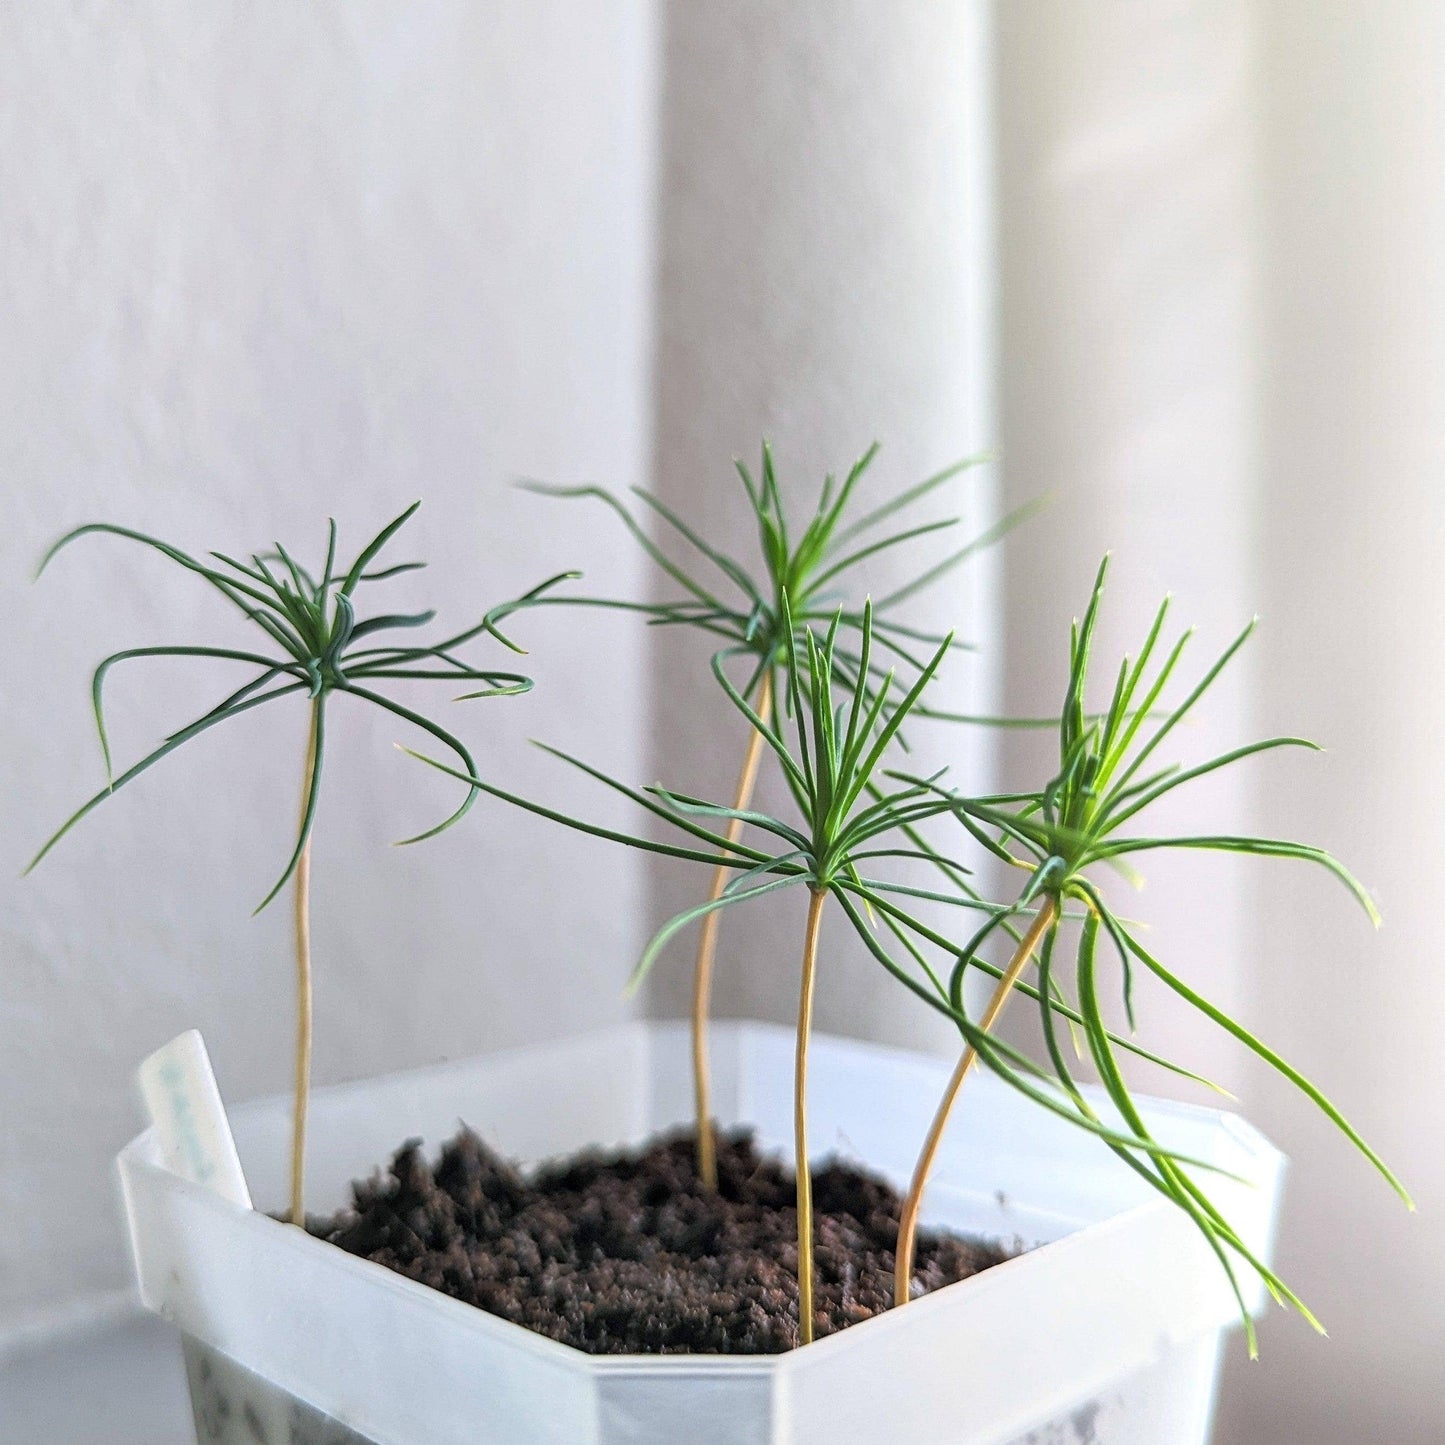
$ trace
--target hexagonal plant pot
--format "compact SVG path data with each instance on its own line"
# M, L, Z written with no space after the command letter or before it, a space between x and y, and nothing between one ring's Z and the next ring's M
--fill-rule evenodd
M119 1160L142 1298L184 1332L199 1440L259 1445L839 1445L906 1441L913 1445L1200 1445L1208 1439L1221 1341L1237 1312L1217 1262L1190 1223L1094 1141L981 1073L962 1094L929 1191L925 1222L1026 1244L1028 1251L980 1275L791 1353L766 1357L588 1356L445 1296L267 1217L284 1200L289 1111L281 1099L239 1108L231 1120L259 1212L246 1211L162 1168L150 1132L128 1145ZM686 1030L675 1024L640 1023L577 1039L320 1091L312 1103L310 1193L314 1208L342 1205L351 1179L369 1174L409 1135L440 1143L464 1120L506 1155L529 1163L591 1145L630 1145L686 1119L691 1096ZM819 1154L842 1153L903 1184L949 1070L944 1061L819 1035L811 1051L810 1128ZM1217 1199L1253 1247L1267 1252L1284 1159L1255 1130L1229 1114L1157 1101L1146 1112L1160 1141L1242 1176L1212 1180ZM715 1096L720 1123L753 1125L764 1148L790 1154L792 1033L774 1026L738 1022L714 1027Z

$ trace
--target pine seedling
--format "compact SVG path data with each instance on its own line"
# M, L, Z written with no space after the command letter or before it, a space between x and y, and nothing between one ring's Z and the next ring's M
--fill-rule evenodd
M708 636L731 657L745 658L751 670L739 691L757 715L775 725L779 671L788 665L788 640L794 631L834 629L832 674L846 693L860 681L869 702L894 665L917 677L943 636L906 625L890 615L905 601L941 579L1003 535L1034 509L1027 505L947 554L874 604L869 612L870 648L888 654L886 663L863 652L864 608L840 600L840 592L868 559L960 526L959 517L894 527L897 518L965 471L990 459L982 455L961 460L859 516L849 515L856 491L880 448L874 442L839 484L826 477L811 515L800 529L790 526L776 476L771 448L765 443L758 477L741 461L734 462L757 532L761 566L751 566L714 545L651 491L632 488L641 512L603 487L527 486L546 495L598 499L615 513L641 548L681 592L672 601L644 602L561 595L539 599L551 605L587 605L641 613L652 625L685 627ZM711 1118L707 1031L721 910L709 911L701 918L693 974L691 1029L698 1171L705 1187L716 1188L715 1140ZM734 843L741 836L764 752L764 734L750 728L725 836ZM648 519L661 524L664 534L680 544L684 560L678 561L648 534ZM720 858L707 900L716 904L727 885L731 870Z
M812 1216L807 1129L807 1061L823 911L829 898L879 961L925 1002L969 1030L974 1026L950 1002L947 981L931 968L920 947L909 946L916 968L903 967L875 940L873 919L882 918L897 937L938 938L913 911L925 900L1005 919L1012 909L984 901L958 887L935 892L875 875L892 860L924 860L962 879L965 867L912 841L916 827L955 810L955 800L928 780L913 780L884 790L882 767L889 748L946 656L950 639L943 637L907 691L894 701L891 680L871 690L865 687L875 637L869 604L860 612L860 666L850 669L851 687L844 688L836 652L841 624L835 617L823 638L793 625L785 595L783 643L788 661L782 680L793 724L790 744L776 721L765 719L728 675L727 665L748 655L742 647L717 654L712 666L723 691L776 758L798 813L792 821L655 788L635 790L568 754L546 749L684 834L691 843L661 841L596 825L524 798L420 754L414 755L491 795L578 831L655 854L728 869L729 881L718 896L676 914L659 928L642 953L632 974L633 988L642 981L668 942L689 925L768 894L799 888L807 891L795 1050L794 1106L799 1246L800 1339L805 1343L813 1337ZM748 824L760 842L749 842L725 830L738 819ZM1096 1132L1120 1142L1136 1142L1097 1123ZM1050 1102L1029 1080L1018 1077L1018 1087ZM1054 1003L1072 1023L1079 1020L1074 1010ZM832 701L842 691L846 700L836 709Z
M346 568L337 565L337 523L330 521L324 562L319 574L306 569L281 545L242 562L215 551L203 561L156 537L107 523L87 524L67 533L45 553L37 577L64 547L88 534L112 535L140 543L201 578L263 634L265 651L205 645L173 645L132 648L111 654L96 667L91 684L92 705L107 775L107 785L77 809L33 857L27 873L85 816L168 755L218 725L287 698L306 698L310 712L298 827L286 866L254 911L261 912L293 878L297 1008L294 1114L290 1179L290 1218L304 1225L304 1164L312 1031L311 943L309 913L311 846L325 760L327 707L340 693L399 717L444 744L469 773L476 771L470 752L450 730L386 695L394 681L435 681L466 689L463 698L511 695L529 690L532 681L521 674L477 666L458 657L457 650L484 633L517 652L490 614L463 632L430 643L379 639L425 627L435 612L357 614L360 590L425 566L418 562L375 566L384 548L419 508L416 502L381 530ZM118 775L114 775L102 695L108 673L118 664L146 658L209 658L250 668L248 680ZM469 786L460 805L440 823L402 842L413 844L441 833L464 816L479 793Z
M1055 957L1066 908L1082 914L1075 954L1074 984L1083 1039L1104 1091L1134 1141L1105 1140L1128 1166L1190 1217L1222 1264L1240 1306L1253 1355L1256 1336L1235 1271L1236 1256L1259 1274L1276 1300L1292 1305L1318 1329L1318 1323L1302 1301L1242 1240L1178 1157L1157 1149L1119 1066L1115 1040L1105 1028L1100 982L1101 939L1119 965L1125 1010L1133 1029L1133 971L1140 966L1290 1081L1318 1107L1413 1208L1402 1183L1319 1089L1251 1032L1168 968L1140 939L1139 926L1118 914L1091 869L1104 863L1128 878L1134 858L1165 851L1210 851L1303 861L1324 869L1341 882L1375 924L1379 917L1367 892L1344 866L1323 849L1290 841L1226 834L1150 836L1136 833L1133 826L1154 803L1188 784L1259 754L1283 748L1315 748L1301 737L1274 737L1242 746L1193 766L1160 765L1160 747L1195 708L1248 639L1253 622L1234 639L1176 706L1165 708L1161 698L1177 671L1190 634L1186 631L1159 661L1169 599L1159 607L1136 658L1120 665L1107 711L1093 717L1084 712L1091 651L1108 565L1104 559L1087 608L1072 632L1067 689L1059 722L1059 773L1040 790L976 800L955 797L955 815L975 839L1004 862L1027 869L1027 879L1012 908L989 917L957 957L949 983L950 998L961 1015L965 973L983 963L982 947L1009 916L1030 919L1005 969L985 968L999 981L947 1086L926 1139L901 1216L895 1287L897 1304L909 1299L914 1238L924 1189L950 1112L976 1058L993 1068L1015 1069L1020 1059L989 1032L1037 954L1037 999L1053 1084L1078 1123L1096 1129L1101 1116L1077 1084L1058 1036L1055 1015L1062 992ZM946 793L940 782L899 775L894 780Z

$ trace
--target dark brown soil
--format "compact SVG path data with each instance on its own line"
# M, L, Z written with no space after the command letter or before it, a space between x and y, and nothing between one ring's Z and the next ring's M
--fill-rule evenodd
M633 1154L583 1154L524 1178L467 1130L445 1146L434 1169L413 1140L397 1153L387 1173L355 1186L355 1207L310 1225L313 1234L471 1304L589 1353L777 1353L798 1344L794 1179L791 1172L760 1156L748 1134L719 1139L719 1191L708 1195L697 1182L691 1135L670 1135ZM821 1337L890 1308L899 1198L891 1186L860 1170L835 1161L814 1174L816 1332ZM917 1247L915 1295L958 1281L1003 1260L1010 1252L994 1244L924 1232Z

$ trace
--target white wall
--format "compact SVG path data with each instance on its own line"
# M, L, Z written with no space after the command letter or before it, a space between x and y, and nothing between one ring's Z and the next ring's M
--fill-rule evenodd
M286 1087L292 1023L286 903L253 921L248 914L284 861L295 806L304 710L298 703L197 743L106 805L22 884L16 876L32 849L104 777L89 718L87 668L115 647L241 635L191 578L118 542L81 543L34 588L27 579L43 547L66 526L99 517L153 530L194 549L255 550L277 537L316 557L331 510L351 547L416 496L426 503L402 548L432 561L424 582L397 585L397 601L427 601L455 623L546 573L579 564L622 591L640 586L634 557L580 513L509 493L515 475L638 477L646 467L654 40L648 0L430 1L400 7L369 3L5 7L0 14L0 349L0 577L10 648L0 695L0 1335L127 1281L108 1157L138 1124L129 1078L138 1058L183 1026L201 1026L233 1098ZM452 792L392 751L401 727L341 701L316 847L317 1079L364 1074L614 1018L638 935L639 865L619 852L579 852L555 831L480 805L463 828L420 848L392 852L387 843L437 816ZM588 623L585 646L555 616L523 625L540 689L532 698L457 706L429 697L478 748L484 769L542 794L559 790L558 769L523 745L535 730L634 776L643 770L642 652L636 628ZM221 694L214 671L142 663L113 679L118 756L128 760Z

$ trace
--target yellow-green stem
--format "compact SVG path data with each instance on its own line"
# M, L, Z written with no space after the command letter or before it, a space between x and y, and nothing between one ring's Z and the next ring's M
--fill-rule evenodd
M294 1102L290 1180L291 1203L290 1215L292 1224L304 1227L304 1165L312 1048L312 986L309 900L311 841L309 836L298 859L294 880L294 927L297 1003ZM303 825L316 763L314 714L313 716L302 788L302 813ZM320 706L319 698L313 704L313 709Z
M823 905L827 895L825 890L814 888L810 893L802 966L802 977L795 1052L795 1151L800 1329L800 1345L812 1342L814 1335L813 1289L813 1233L812 1188L807 1135L807 1056L812 1020L817 948Z
M917 1226L924 1193L946 1125L959 1092L977 1057L976 1049L970 1044L964 1051L955 1069L934 1117L916 1165L909 1192L901 1209L895 1261L894 1305L905 1305L910 1299ZM985 1032L991 1030L1001 1014L1014 987L1055 916L1053 899L1046 899L1040 907L1001 978L978 1026Z
M706 1190L713 1191L717 1188L716 1149L710 1102L710 1070L707 1034L717 936L721 918L720 908L702 916L694 976L691 1031L697 1137L697 1171ZM736 811L749 807L762 757L763 734L753 727L748 743L733 806ZM771 670L765 670L757 690L755 710L766 721L771 705ZM715 874L708 901L719 900L735 870L719 864ZM726 834L729 843L737 842L744 824L739 818L730 819Z

